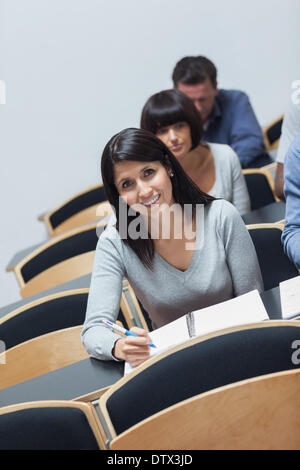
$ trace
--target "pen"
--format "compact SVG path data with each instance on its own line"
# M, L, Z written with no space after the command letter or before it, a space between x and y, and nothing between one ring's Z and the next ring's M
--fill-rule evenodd
M133 336L138 337L140 336L118 325L107 320L102 320L103 323L110 328L118 332L126 335L127 336ZM156 348L156 347L154 344L150 344L151 347Z

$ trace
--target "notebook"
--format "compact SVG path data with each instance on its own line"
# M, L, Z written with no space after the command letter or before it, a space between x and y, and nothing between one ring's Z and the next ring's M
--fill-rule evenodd
M269 317L257 289L252 291L237 297L212 306L195 311L189 313L160 328L153 331L149 335L156 348L150 348L150 357L159 353L173 346L181 343L193 337L234 326L252 323L269 319ZM124 374L130 373L133 369L128 362L125 362Z
M282 319L288 319L300 315L300 275L293 278L285 281L284 281L279 284L282 315Z

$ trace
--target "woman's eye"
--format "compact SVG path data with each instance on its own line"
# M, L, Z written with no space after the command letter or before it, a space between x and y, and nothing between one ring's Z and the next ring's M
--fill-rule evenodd
M131 184L130 181L124 181L122 184L122 189L127 189L130 185Z
M166 129L164 128L160 128L159 130L158 128L157 135L162 135L166 133Z
M154 169L147 169L146 171L145 169L144 176L149 176L154 173Z
M183 122L179 122L181 123L177 123L176 126L179 130L180 129L184 127L185 125L185 123Z

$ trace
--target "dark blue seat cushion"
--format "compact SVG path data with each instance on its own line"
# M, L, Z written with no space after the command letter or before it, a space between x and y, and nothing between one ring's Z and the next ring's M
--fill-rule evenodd
M96 188L77 197L68 202L51 215L50 219L49 219L53 229L54 229L63 222L79 212L92 206L100 203L108 199L107 198L103 187L100 187Z
M50 246L25 264L21 270L22 275L25 283L40 273L61 262L78 255L92 251L95 251L99 236L104 227L98 227L97 230L93 226L93 228L66 238Z
M63 407L51 407L47 408L34 408L22 410L7 414L0 415L0 450L80 450L97 450L99 447L85 415L81 410L73 408Z
M281 240L282 230L274 228L261 229L253 229L249 230L249 233L253 242L257 255L264 283L264 289L268 290L278 286L280 282L290 279L299 275L298 270L285 254L283 248Z
M291 347L293 341L300 338L300 328L287 326L260 328L235 332L209 339L171 354L152 365L127 382L108 399L107 408L117 434L122 432L144 419L176 403L212 389L232 383L254 377L299 367L293 364L291 359L293 351Z

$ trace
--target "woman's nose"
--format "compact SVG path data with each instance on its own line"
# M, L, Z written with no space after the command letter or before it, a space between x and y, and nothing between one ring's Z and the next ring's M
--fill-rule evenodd
M151 188L146 182L142 181L141 180L138 184L138 193L139 197L140 197L144 198L151 194L152 189Z
M169 138L171 142L173 142L177 140L177 135L175 131L173 130L175 129L170 129L169 132Z

